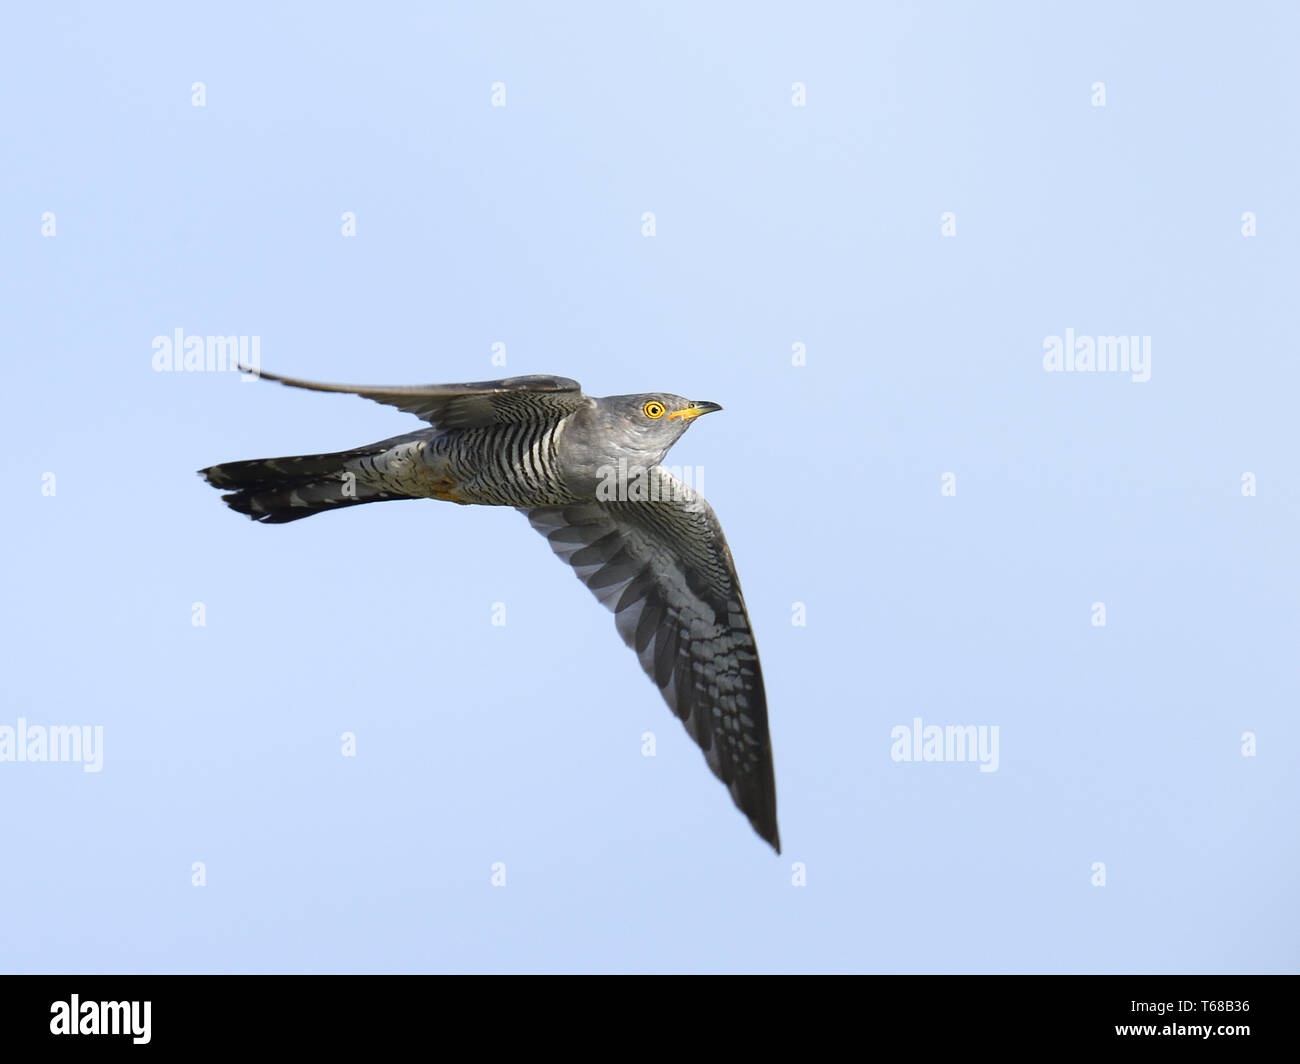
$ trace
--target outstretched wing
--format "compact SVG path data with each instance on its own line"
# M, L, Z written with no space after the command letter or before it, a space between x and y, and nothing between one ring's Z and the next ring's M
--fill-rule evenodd
M521 376L486 382L405 386L358 386L306 381L243 367L247 372L292 387L318 391L357 395L410 413L440 428L459 428L564 417L588 401L577 382L568 378L543 375Z
M728 787L735 804L749 819L755 831L780 853L773 766L764 689L757 651L731 555L718 521L707 501L661 467L654 468L645 482L647 501L591 501L522 511L596 596L615 613L617 629L705 755L710 768Z

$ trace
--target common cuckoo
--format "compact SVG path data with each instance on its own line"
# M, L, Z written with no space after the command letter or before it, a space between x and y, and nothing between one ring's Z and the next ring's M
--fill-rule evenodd
M664 393L588 398L573 379L534 375L477 383L399 387L357 387L304 381L262 372L260 376L297 388L358 395L418 416L433 426L344 452L222 463L199 471L231 508L265 524L284 523L342 507L393 499L430 498L458 503L514 507L521 511L601 602L614 612L618 630L759 836L780 852L773 767L764 688L756 646L731 554L718 521L706 500L660 465L669 450L696 418L721 407Z

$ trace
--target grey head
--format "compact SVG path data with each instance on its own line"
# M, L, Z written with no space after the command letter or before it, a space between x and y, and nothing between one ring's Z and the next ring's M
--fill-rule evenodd
M717 403L688 399L669 393L640 393L591 399L590 404L575 412L562 437L559 452L561 468L570 487L584 494L604 478L601 471L625 462L628 468L639 467L648 469L661 463L672 446L699 416L722 409Z

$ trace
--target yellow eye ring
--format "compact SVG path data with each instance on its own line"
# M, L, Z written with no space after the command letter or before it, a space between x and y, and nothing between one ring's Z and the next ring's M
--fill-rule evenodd
M665 406L660 402L652 400L646 403L643 407L643 412L648 418L655 419L659 419L665 414L666 410Z

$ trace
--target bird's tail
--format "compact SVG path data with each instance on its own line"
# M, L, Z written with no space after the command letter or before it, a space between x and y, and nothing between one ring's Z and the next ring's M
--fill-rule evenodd
M389 447L390 441L342 452L230 462L212 466L198 471L211 486L229 492L221 497L234 510L263 523L286 523L329 510L405 496L388 492L357 478L354 460L381 453Z

